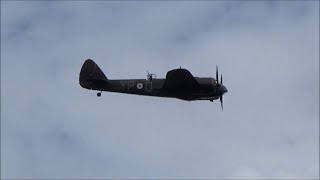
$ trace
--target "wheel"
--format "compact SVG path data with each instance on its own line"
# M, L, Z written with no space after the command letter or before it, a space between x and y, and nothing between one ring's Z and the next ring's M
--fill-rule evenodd
M98 95L96 96L100 97L101 96L101 92L100 92L96 94Z

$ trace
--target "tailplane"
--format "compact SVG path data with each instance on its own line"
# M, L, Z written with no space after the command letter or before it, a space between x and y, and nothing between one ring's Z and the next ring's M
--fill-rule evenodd
M94 61L90 59L87 59L84 63L81 69L79 78L79 82L82 87L88 89L93 89L98 90L100 87L101 86L108 82L108 80L104 73Z

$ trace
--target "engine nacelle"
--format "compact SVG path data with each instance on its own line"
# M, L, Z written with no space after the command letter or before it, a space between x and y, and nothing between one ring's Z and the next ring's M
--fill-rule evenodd
M196 79L198 82L202 87L214 88L216 84L216 80L213 78L196 78Z

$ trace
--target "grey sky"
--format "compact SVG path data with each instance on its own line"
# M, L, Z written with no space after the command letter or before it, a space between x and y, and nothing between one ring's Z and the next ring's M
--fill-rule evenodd
M231 178L319 178L319 1L302 2L223 2L143 2L85 2L5 2L1 2L1 178ZM195 76L215 76L215 65L219 66L229 92L224 96L224 112L221 111L219 102L186 102L179 100L105 93L98 99L95 92L86 90L79 86L78 77L82 63L88 58L94 59L109 78L146 78L146 69L164 78L167 71L180 66L189 69Z

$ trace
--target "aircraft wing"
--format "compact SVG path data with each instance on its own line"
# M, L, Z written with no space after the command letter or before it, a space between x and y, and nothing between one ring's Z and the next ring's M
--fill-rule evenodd
M199 87L199 83L189 71L185 69L175 69L170 71L169 71L166 76L166 80L164 81L163 88L168 90L170 91L179 92L183 91L187 92Z

